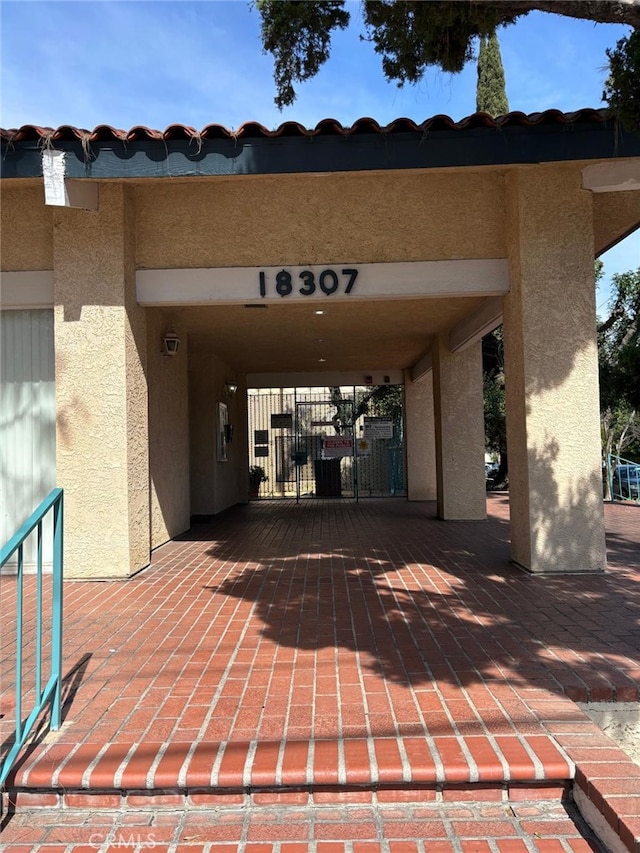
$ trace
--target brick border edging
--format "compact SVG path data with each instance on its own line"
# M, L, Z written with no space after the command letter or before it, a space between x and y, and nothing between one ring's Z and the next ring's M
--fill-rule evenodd
M619 747L617 743L589 720L577 729L573 726L571 731L553 731L558 725L547 726L550 732L575 765L575 771L572 793L574 802L584 819L613 853L640 853L640 767Z
M370 805L400 803L492 802L517 803L539 801L566 801L571 795L572 781L568 779L514 783L480 783L437 785L401 784L395 785L334 785L296 786L286 789L275 787L209 789L201 788L129 789L61 789L53 790L15 789L3 793L3 811L20 808L27 809L118 809L126 807L189 808L210 808L215 806L274 805L309 806L322 804L357 803Z
M615 770L615 775L608 773L601 775L605 768L585 763L577 767L573 793L575 803L589 825L615 853L616 847L611 841L618 838L622 846L616 848L631 853L640 853L640 767L629 759L621 750L621 761L612 765L606 765L606 769Z
M178 788L125 790L105 789L62 789L52 790L14 789L2 793L2 815L17 809L86 809L90 810L151 807L168 809L207 808L218 806L274 805L307 806L350 802L375 806L396 803L492 802L515 803L571 799L586 822L613 853L640 853L640 768L628 759L620 765L629 776L619 776L619 786L612 777L589 777L578 767L575 780L554 780L524 783L427 785L349 786L316 786L283 788L234 788L214 790L201 788L185 789ZM628 789L637 786L638 794L617 793L619 789Z

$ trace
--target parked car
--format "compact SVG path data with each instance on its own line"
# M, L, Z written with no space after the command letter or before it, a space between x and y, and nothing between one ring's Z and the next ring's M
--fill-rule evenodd
M613 475L613 489L614 497L620 497L624 499L635 500L640 500L640 464L636 464L632 463L628 464L624 463L617 466Z
M494 478L498 472L500 466L496 463L485 463L485 477L488 479Z

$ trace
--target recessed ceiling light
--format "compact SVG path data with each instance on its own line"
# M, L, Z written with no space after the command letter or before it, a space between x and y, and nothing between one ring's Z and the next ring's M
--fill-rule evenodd
M313 339L315 343L322 343L326 342L327 339L323 338L315 338L317 339Z
M317 315L322 315L325 313L324 310L322 310L318 309L320 310L316 310L313 312Z
M326 362L326 358L319 358L318 361L321 362Z

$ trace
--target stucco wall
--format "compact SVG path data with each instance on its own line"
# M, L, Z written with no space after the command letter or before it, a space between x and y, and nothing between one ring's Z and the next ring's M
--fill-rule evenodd
M387 262L403 260L504 257L503 178L487 171L471 173L397 172L386 174L284 175L273 178L240 177L233 179L213 179L196 183L163 182L136 188L137 226L136 234L137 262L143 268L175 268L293 263L366 262Z
M36 270L51 270L53 266L53 208L44 206L44 189L41 181L27 182L13 182L1 181L0 186L0 223L1 243L0 262L2 270L11 271Z
M630 232L640 226L640 191L634 191L607 193L593 193L594 248L597 255L607 249L620 238L621 234L626 236Z
M133 264L133 225L130 199L122 185L104 185L99 211L58 210L55 214L54 277L58 484L65 489L66 553L65 571L69 577L127 576L149 563L148 405L146 387L146 314L135 302L135 272Z
M594 571L605 567L601 469L593 248L591 226L593 213L591 193L581 189L580 174L561 165L544 169L522 169L509 180L509 248L511 291L504 299L505 362L512 542L513 560L535 572Z
M190 523L188 377L188 343L186 330L162 310L148 309L147 314L147 374L149 385L149 455L151 535L151 548L155 548L188 529ZM167 331L175 331L181 340L176 356L168 357L161 355L161 339Z
M409 500L436 500L437 494L433 384L433 370L413 383L407 374L405 381L405 413L407 469L407 492Z
M210 515L218 513L238 503L247 501L248 465L246 385L223 361L214 355L195 354L190 358L189 378L190 471L191 475L191 515ZM229 424L233 427L233 441L227 447L227 461L218 461L216 441L217 429L217 406L219 402L227 403ZM238 391L231 399L225 393L225 382L228 378L238 381Z
M486 518L486 497L484 467L484 444L482 354L480 340L460 352L450 353L447 333L441 333L434 345L433 356L434 415L436 446L436 472L438 488L437 504L439 517L449 520L477 520Z

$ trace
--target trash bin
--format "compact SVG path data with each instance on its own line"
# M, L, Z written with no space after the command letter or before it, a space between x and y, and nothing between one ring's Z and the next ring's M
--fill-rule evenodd
M316 497L341 497L341 471L340 467L341 459L337 458L334 459L314 459L315 493Z

